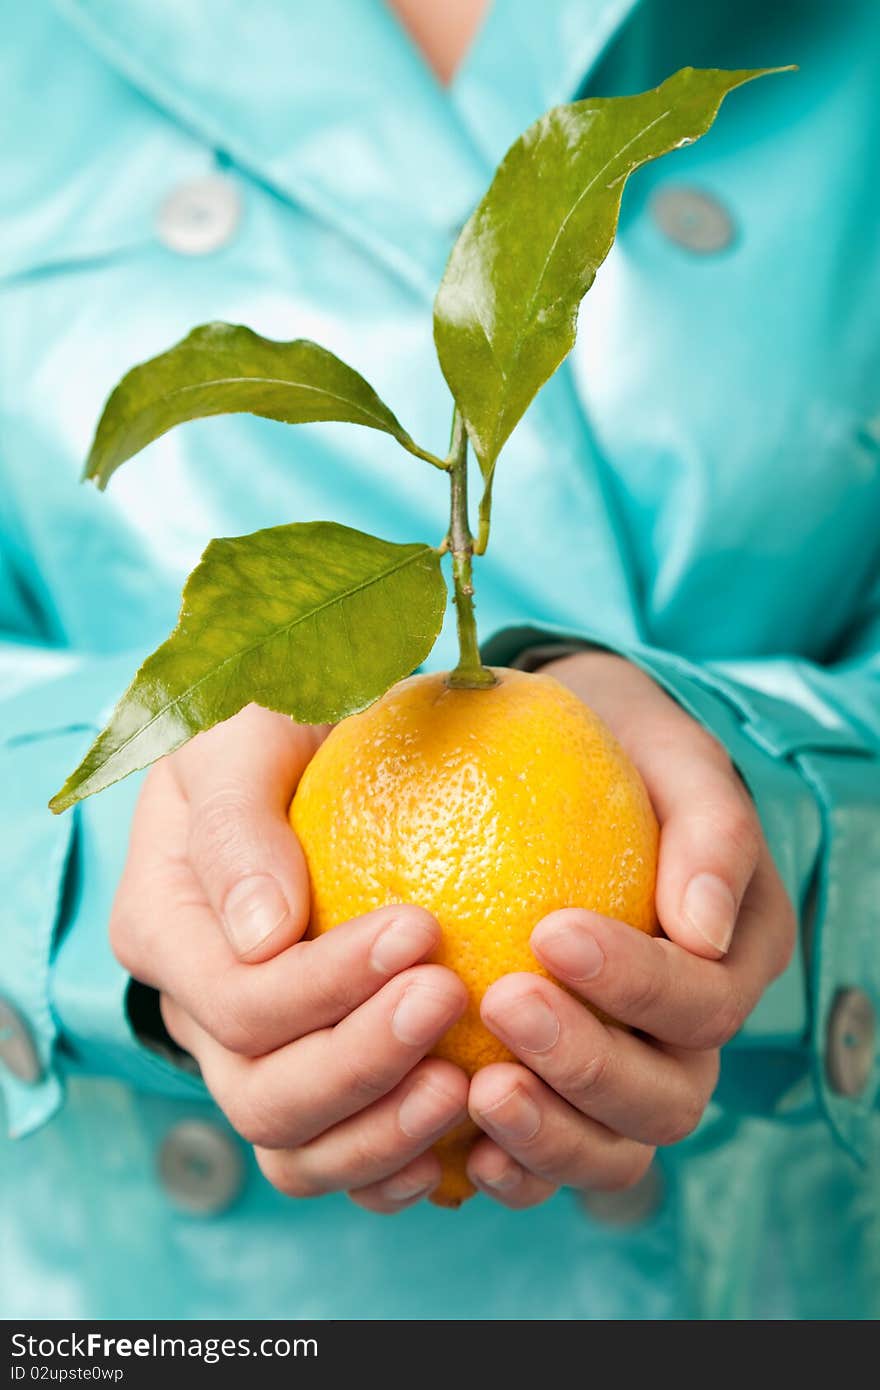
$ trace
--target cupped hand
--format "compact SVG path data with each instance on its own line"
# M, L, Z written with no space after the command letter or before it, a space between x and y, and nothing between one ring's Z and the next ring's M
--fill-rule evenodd
M424 962L438 943L440 927L419 907L391 906L350 922L315 940L303 940L309 914L308 872L287 818L287 809L298 779L323 735L253 705L156 765L145 781L133 823L129 854L112 913L111 941L118 959L135 978L160 991L162 1015L170 1036L197 1060L208 1088L234 1127L253 1148L268 1181L290 1196L309 1197L341 1189L370 1210L391 1213L430 1193L441 1175L430 1145L466 1115L467 1079L455 1066L425 1055L466 1007L465 989L452 971Z
M544 667L581 697L612 730L644 778L661 827L656 904L664 936L649 937L621 923L575 908L554 912L537 925L530 941L535 955L571 992L530 973L506 976L489 988L482 1003L483 1022L523 1063L487 1066L471 1080L469 1113L485 1133L470 1156L469 1173L476 1186L509 1207L522 1208L542 1202L561 1185L611 1191L635 1184L647 1171L656 1146L676 1143L695 1129L717 1083L720 1047L735 1035L768 986L789 962L796 934L793 910L767 847L754 806L723 748L641 671L618 657L591 651ZM627 1027L602 1022L579 1003L581 999Z

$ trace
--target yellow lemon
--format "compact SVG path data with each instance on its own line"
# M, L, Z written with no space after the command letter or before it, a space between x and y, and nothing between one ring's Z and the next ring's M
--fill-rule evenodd
M653 903L659 830L641 777L607 728L576 696L550 676L496 669L497 685L479 690L450 688L443 674L417 675L401 682L367 710L343 721L332 731L307 768L291 806L290 821L304 849L311 877L313 935L376 908L395 903L415 903L433 913L442 927L442 942L433 959L456 972L468 988L469 1008L433 1051L468 1072L512 1056L480 1021L479 1002L490 983L512 970L547 974L530 951L529 938L536 923L550 911L571 905L592 909L650 933L657 929ZM444 1175L431 1200L454 1207L473 1193L465 1163L478 1131L468 1122L436 1145Z

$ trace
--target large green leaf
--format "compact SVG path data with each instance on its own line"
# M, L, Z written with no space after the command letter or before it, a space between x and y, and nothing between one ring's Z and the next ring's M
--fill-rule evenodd
M176 425L198 418L244 412L289 423L346 421L389 433L409 451L436 461L413 443L412 439L364 378L329 351L305 338L286 343L269 340L242 326L214 323L196 328L175 347L129 371L108 397L86 465L86 476L103 489L118 466Z
M333 722L369 705L397 680L409 674L430 652L442 623L447 596L437 551L424 544L392 544L332 522L284 525L237 538L212 541L185 586L179 623L169 639L144 662L101 735L50 805L57 813L179 747L194 735L230 717L251 701L309 723Z
M776 69L729 71L684 68L652 91L629 97L585 100L550 110L514 143L499 167L487 193L463 229L453 249L434 304L435 341L443 372L465 421L488 488L499 451L535 395L573 346L579 305L613 243L625 179L639 166L698 138L710 128L724 96L733 88Z

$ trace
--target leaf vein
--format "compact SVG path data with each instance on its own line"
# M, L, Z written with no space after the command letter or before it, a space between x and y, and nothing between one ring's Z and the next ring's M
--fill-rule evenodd
M280 624L251 644L233 653L186 687L179 695L163 704L150 719L115 747L105 763L125 751L127 747L144 734L164 715L180 706L185 698L190 697L207 681L217 677L232 661L244 659L253 652L283 635L289 638L296 627L310 619L316 623L321 612L344 599L353 597L421 559L431 550L427 546L417 554L408 556L391 566L315 606L288 623ZM176 629L169 642L179 633L185 615L183 613Z
M219 387L236 385L244 383L282 387L291 387L298 390L310 391L341 403L379 423L379 427L388 432L389 425L382 416L346 396L322 386L316 386L303 381L269 377L245 376L219 378L175 388L163 398L156 398L149 404L154 405L161 400L173 400L193 392ZM395 419L394 424L405 433ZM238 413L222 411L218 413Z
M631 147L669 116L671 112L668 108L636 132L629 141L609 157L583 188L560 223L551 245L544 260L538 280L526 310L525 320L530 326L533 321L532 314L536 300L542 289L552 259L559 243L571 219L584 199L611 165L622 158ZM522 346L520 342L517 347L514 360L518 361Z

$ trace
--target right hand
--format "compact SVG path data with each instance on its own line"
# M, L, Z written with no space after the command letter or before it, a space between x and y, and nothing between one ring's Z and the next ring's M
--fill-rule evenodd
M207 1087L236 1130L254 1147L261 1170L275 1187L291 1196L310 1197L341 1189L371 1211L392 1213L428 1195L441 1176L431 1144L467 1116L468 1083L464 1073L448 1062L424 1055L466 1008L466 991L452 971L423 962L439 943L439 925L429 914L414 906L389 906L342 925L315 940L302 940L309 917L308 875L302 852L286 817L299 778L324 735L253 705L156 764L145 780L134 817L127 863L116 897L110 927L113 952L132 976L160 992L163 1019L171 1037L197 1060Z

